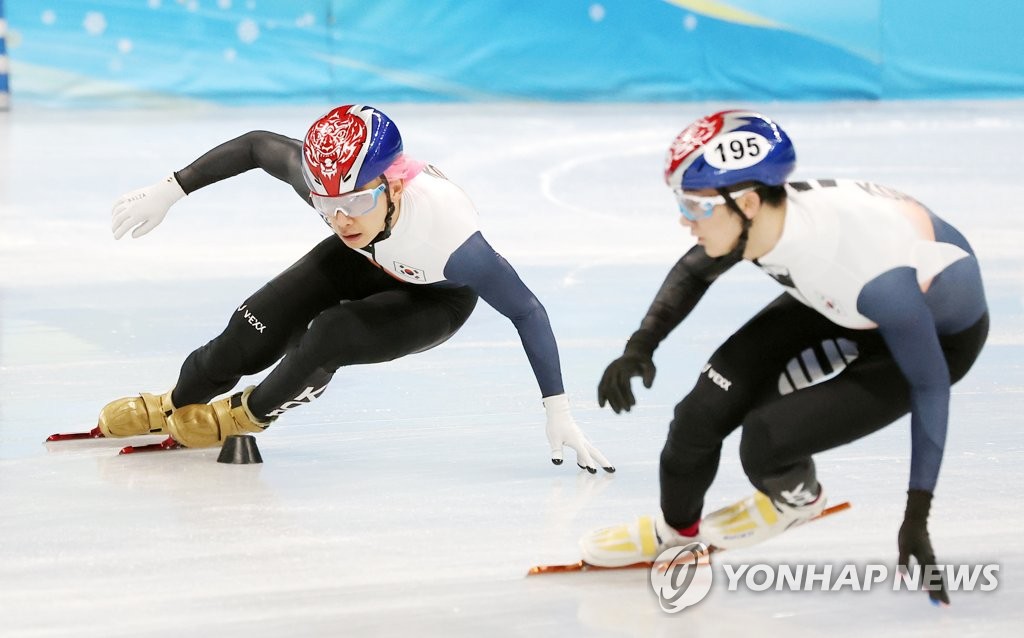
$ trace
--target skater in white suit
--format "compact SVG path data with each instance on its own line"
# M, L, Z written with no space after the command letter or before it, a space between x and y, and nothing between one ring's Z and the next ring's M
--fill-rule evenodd
M594 474L598 467L613 472L612 464L589 442L572 417L563 385L557 345L544 306L480 233L477 212L469 197L435 168L405 156L400 132L389 116L370 106L344 105L314 121L303 140L256 130L220 145L162 181L121 197L113 211L114 238L143 236L161 222L172 204L198 189L257 168L290 186L304 203L317 212L333 232L289 268L238 304L222 333L186 357L175 387L159 395L146 393L113 401L102 409L98 426L104 437L165 433L176 443L190 448L218 445L230 434L261 432L282 415L321 396L339 368L388 361L437 346L451 337L467 320L480 297L513 322L534 373L545 410L551 461L561 465L564 445L575 451L578 465ZM242 377L274 367L261 383L213 401L234 390Z
M580 540L586 562L611 566L652 560L664 549L697 540L728 549L759 542L820 514L827 502L812 459L814 454L863 438L909 413L911 417L911 455L905 519L897 538L901 566L912 557L925 567L936 563L926 523L938 479L949 419L950 387L967 373L984 345L989 321L978 261L964 236L915 199L891 188L863 181L824 179L787 182L797 161L791 140L777 123L758 113L726 110L703 118L681 132L668 151L664 177L677 197L682 223L697 242L673 267L621 357L610 363L599 385L598 399L618 413L635 405L630 379L637 376L650 388L655 376L653 353L663 339L682 322L719 275L743 259L755 264L786 290L718 348L701 370L693 390L677 405L660 461L661 512L628 524L594 531ZM740 460L757 493L732 507L702 517L705 494L717 473L723 439L741 427ZM940 585L929 592L934 601L948 603L948 595Z

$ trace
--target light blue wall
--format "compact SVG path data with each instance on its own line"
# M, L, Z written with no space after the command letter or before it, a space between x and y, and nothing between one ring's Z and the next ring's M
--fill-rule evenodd
M12 93L14 101L96 104L170 100L199 100L226 103L316 103L346 101L555 100L612 101L766 99L800 100L983 97L1024 97L1024 50L1017 32L1024 21L1024 2L1017 0L691 0L75 0L6 0Z
M4 0L0 0L0 110L5 110L8 105L8 74L9 62L6 50L6 21L4 18Z

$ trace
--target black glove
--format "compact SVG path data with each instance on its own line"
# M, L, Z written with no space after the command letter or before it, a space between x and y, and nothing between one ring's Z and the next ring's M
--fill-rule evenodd
M598 398L599 406L603 407L606 401L617 414L623 411L628 411L636 402L631 386L632 377L641 376L645 387L649 390L652 386L656 371L652 358L653 348L642 346L636 343L631 339L627 346L623 355L609 364L604 373L598 387Z
M905 573L909 570L909 557L916 559L920 567L920 577L928 592L930 600L935 604L949 605L950 601L940 567L936 565L936 561L927 529L927 522L932 496L929 491L912 489L908 491L908 497L904 521L899 531L898 539L899 555L899 569Z

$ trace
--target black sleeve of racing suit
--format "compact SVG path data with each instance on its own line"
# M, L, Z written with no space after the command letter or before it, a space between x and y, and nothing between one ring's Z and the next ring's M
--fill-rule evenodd
M267 131L251 131L211 149L186 167L176 172L175 176L187 195L196 190L255 168L259 168L276 178L287 183L304 199L309 202L309 189L301 174L302 143L298 140Z
M640 328L629 338L625 351L645 354L649 358L664 338L687 317L713 282L723 273L740 261L741 257L734 253L718 258L709 257L702 246L696 245L680 258L667 275L641 323Z

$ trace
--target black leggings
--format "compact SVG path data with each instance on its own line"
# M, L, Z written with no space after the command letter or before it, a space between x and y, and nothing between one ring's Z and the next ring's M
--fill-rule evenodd
M740 456L745 473L756 488L773 498L804 483L809 489L817 484L811 455L854 441L886 426L910 411L910 387L876 330L850 330L837 325L785 293L762 310L719 347L704 368L693 390L677 405L660 462L661 504L667 523L683 529L700 519L705 494L717 472L723 439L742 424ZM966 330L940 338L952 382L960 380L975 361L988 333L988 314ZM820 379L839 370L832 378Z
M403 283L391 277L360 254L346 247L337 236L330 236L303 257L244 301L231 317L223 333L188 356L182 367L172 398L176 406L205 402L234 388L243 375L252 375L268 368L285 356L249 397L248 406L259 417L270 417L319 397L339 366L383 362L431 348L445 341L463 325L476 305L477 295L469 289Z

